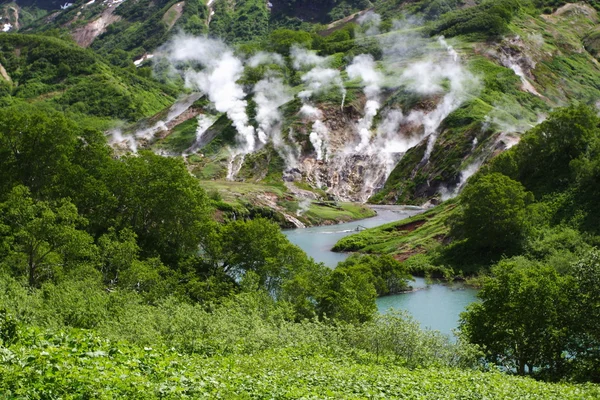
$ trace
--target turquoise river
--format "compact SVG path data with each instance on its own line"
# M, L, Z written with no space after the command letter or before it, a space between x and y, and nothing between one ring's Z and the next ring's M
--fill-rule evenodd
M436 330L448 335L452 335L452 331L457 328L460 313L465 310L466 306L476 300L476 290L464 287L460 284L427 284L423 278L417 278L410 284L417 290L407 293L382 297L377 300L377 305L380 312L384 313L390 309L405 310L415 318L423 327ZM371 218L344 224L288 230L284 231L290 241L300 247L318 262L322 262L333 269L338 262L345 260L349 255L345 253L335 253L330 250L335 243L343 237L356 233L358 229L375 227L390 222L401 220L417 214L423 211L421 208L401 206L372 206L378 215Z

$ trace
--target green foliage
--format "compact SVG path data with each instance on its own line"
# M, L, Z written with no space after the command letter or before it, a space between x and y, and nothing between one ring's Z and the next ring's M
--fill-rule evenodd
M34 194L51 191L52 184L60 179L61 174L65 174L69 166L69 159L75 150L77 134L81 132L73 123L60 114L38 109L31 106L16 106L0 110L0 177L0 198L3 198L13 185L18 184L27 185Z
M317 322L289 323L282 319L281 311L271 306L268 297L243 295L209 313L196 307L169 301L155 308L131 303L114 310L128 310L111 327L111 334L122 340L108 339L95 331L52 328L48 330L28 326L19 329L19 341L1 349L0 392L13 397L36 396L155 398L247 398L250 392L253 397L302 398L366 398L370 397L479 398L512 399L516 397L529 397L549 399L592 399L599 395L598 387L541 383L533 380L458 368L470 365L474 352L459 345L452 345L434 333L419 331L415 324L397 315L383 316L376 321L362 325L331 325ZM122 337L131 337L134 342L123 342ZM153 331L158 336L146 336Z
M465 188L461 195L459 203L459 212L451 222L451 235L456 238L466 238L469 244L483 252L491 251L509 254L519 248L524 232L526 213L526 206L531 200L531 194L527 193L520 183L498 173L493 173L478 178Z
M343 320L352 323L363 323L372 319L377 311L375 301L377 295L376 290L372 282L373 278L370 273L366 273L359 268L336 268L331 274L325 283L322 296L319 300L319 309L321 313L330 318Z
M8 251L2 264L5 269L14 269L17 275L23 274L27 277L29 286L34 287L41 281L68 271L73 265L87 261L93 254L92 237L77 228L87 222L78 215L76 207L65 199L55 205L51 205L45 202L36 202L30 196L28 189L22 186L16 186L9 194L6 202L0 205L0 223L8 228L9 235L0 239L8 244Z
M234 2L224 1L216 2L213 7L214 15L211 20L210 27L210 33L228 42L247 42L260 39L266 37L268 33L269 23L269 12L265 2L260 0L238 0Z
M543 218L553 224L572 224L575 228L597 233L595 221L597 214L597 207L593 206L597 195L595 181L599 171L595 166L597 162L597 143L600 136L600 122L594 111L588 107L580 105L557 110L544 122L524 135L519 145L497 157L482 173L487 173L497 171L521 182L526 188L534 193L541 207L547 209Z
M451 200L437 207L415 216L396 222L389 223L348 236L337 242L333 249L335 251L359 251L365 253L404 255L413 255L431 248L447 235L448 231L446 224L446 219L453 214L456 205ZM417 273L420 268L416 268L410 272ZM426 273L422 271L419 275Z
M206 257L206 262L209 274L224 273L240 281L251 271L257 276L260 287L277 297L286 296L284 283L289 280L313 268L313 263L301 249L289 243L277 224L261 218L247 221L240 220L231 222L223 226L213 224L214 231L203 240L202 247Z
M207 217L206 196L196 181L188 172L182 160L162 157L150 152L142 152L137 155L124 157L108 166L106 172L106 184L115 201L111 214L115 219L104 222L120 229L129 228L135 233L143 255L150 257L160 256L165 263L174 263L186 254L196 249L202 235L203 223Z
M546 369L559 372L566 361L563 357L566 338L566 329L565 320L569 313L567 293L567 279L559 276L555 269L551 267L535 265L525 259L519 258L500 262L492 271L495 277L486 282L478 295L482 302L472 304L462 318L461 329L470 342L483 346L487 359L521 375Z
M199 0L186 1L181 11L171 9L179 1L175 0L163 0L157 1L142 0L128 4L120 5L114 12L124 19L109 25L104 33L95 39L91 47L100 53L106 55L111 54L116 50L127 51L129 59L141 56L152 51L170 39L175 32L180 31L194 35L204 34L207 30L206 22L208 17L208 10L203 1Z
M401 264L389 255L376 256L368 255L352 256L347 260L338 264L336 270L350 272L354 272L366 275L373 285L378 296L382 296L399 293L409 288L408 281L412 279L405 265Z
M10 94L15 98L46 103L52 107L61 111L68 111L79 114L126 119L135 119L155 113L167 106L172 100L168 89L135 74L128 70L109 66L90 50L83 49L74 44L57 38L45 36L13 34L0 35L0 61L13 81L15 88ZM120 65L133 68L129 62Z
M446 14L436 26L432 30L432 34L439 34L451 37L453 36L476 33L489 37L500 36L508 31L508 25L511 21L513 16L520 10L520 3L516 0L487 0L474 7L459 10Z
M289 27L302 27L304 21L308 24L320 23L322 24L341 19L359 11L371 8L376 1L360 0L289 0L285 2L276 3L273 9L273 19L275 23Z
M17 341L19 333L17 321L4 309L0 309L0 343L6 347Z
M566 377L576 380L598 382L600 378L598 367L600 341L597 312L600 308L600 297L596 291L600 276L600 266L598 253L595 249L573 265L568 274L560 275L554 267L533 262L521 257L502 261L492 269L494 276L486 280L478 296L483 301L469 306L468 311L462 315L461 331L469 341L483 347L487 360L519 374L529 374L548 379L560 379Z
M134 120L142 117L143 115L140 110L142 105L141 99L135 97L126 89L113 80L101 75L92 75L80 84L66 91L59 101L68 106L72 106L77 112L99 116L109 116L121 119Z
M180 124L173 128L170 134L159 144L160 148L166 150L168 154L181 154L195 143L196 139L196 133L198 126L198 121L196 118L192 118Z
M554 191L561 191L571 184L574 174L573 167L585 162L586 152L593 141L599 134L599 128L600 121L593 110L585 106L574 106L557 110L545 121L531 130L523 136L520 144L511 151L504 154L492 165L491 169L503 173L522 182L525 187L535 193L538 197ZM516 164L516 171L512 166Z
M577 380L586 381L600 382L600 323L600 297L597 289L600 282L600 255L597 250L590 252L583 258L573 265L572 274L574 278L574 283L572 303L570 314L574 320L573 325L574 334L571 339L568 351L573 355L574 365L571 369L571 373Z
M290 48L296 45L296 46L303 47L308 49L312 48L313 37L308 32L298 31L287 29L278 29L271 32L269 36L269 45L272 49L274 51L280 54L289 55Z

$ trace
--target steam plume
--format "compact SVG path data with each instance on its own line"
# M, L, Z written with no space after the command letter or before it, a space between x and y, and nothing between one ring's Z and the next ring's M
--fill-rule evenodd
M234 55L232 50L226 46L223 42L201 37L178 36L167 49L167 56L172 63L191 62L197 63L204 68L199 71L189 68L184 71L186 86L206 94L215 107L217 111L227 114L239 134L237 138L238 146L232 150L231 159L228 170L228 179L232 179L238 173L245 155L255 150L256 145L255 130L249 123L249 119L246 110L247 105L245 90L236 82L241 78L244 68L242 61ZM233 161L239 157L242 161Z
M290 89L283 81L280 77L268 76L257 83L254 87L254 100L257 106L256 122L258 123L258 137L261 145L265 145L270 141L279 154L284 160L288 169L296 167L297 163L298 150L293 148L284 141L281 134L282 122L283 116L279 108L294 99Z
M328 141L329 131L321 119L323 118L322 113L319 109L307 104L304 104L300 111L300 114L309 120L313 122L312 130L309 136L309 139L315 150L317 155L316 160L323 160L324 155L327 156Z
M365 108L364 117L358 122L358 130L360 138L360 142L354 151L360 151L368 145L371 135L371 130L374 119L380 107L380 87L383 77L379 71L377 71L375 61L371 55L360 55L355 57L352 63L347 69L347 73L351 79L360 78L364 85L364 92L367 98Z

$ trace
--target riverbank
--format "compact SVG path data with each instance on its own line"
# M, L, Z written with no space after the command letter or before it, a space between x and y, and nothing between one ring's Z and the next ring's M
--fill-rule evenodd
M337 253L331 251L334 245L341 239L347 236L354 234L359 230L372 228L392 222L406 219L423 212L424 210L420 208L412 206L369 206L377 214L370 218L363 219L337 225L311 227L303 229L286 229L284 232L290 241L301 248L318 262L322 262L330 268L335 268L338 262L344 261L349 255L349 253Z
M417 254L423 253L426 249L443 242L448 232L446 221L455 207L454 202L449 201L441 205L404 220L387 223L342 239L333 246L333 251L340 252L354 252L380 254L390 254L400 261L404 261Z
M464 311L467 305L475 301L477 290L468 286L463 282L442 281L427 279L423 277L414 277L414 282L410 282L413 290L402 293L377 298L377 305L379 312L384 314L389 312L404 311L414 318L422 327L437 330L453 338L452 331L457 328L460 313ZM412 206L372 206L377 213L376 217L335 226L315 227L303 229L290 229L284 231L289 240L300 247L318 262L322 262L331 268L335 268L338 263L347 259L351 253L332 251L333 246L346 238L359 236L364 232L373 232L389 226L405 226L431 217L426 210ZM368 228L357 235L356 229L361 227Z
M201 181L201 184L215 204L220 213L235 218L252 218L261 217L273 220L279 224L283 229L292 228L303 228L316 226L333 225L374 217L377 213L370 207L361 203L339 202L328 199L326 192L315 190L311 191L307 189L300 183L275 184L221 181L211 181Z

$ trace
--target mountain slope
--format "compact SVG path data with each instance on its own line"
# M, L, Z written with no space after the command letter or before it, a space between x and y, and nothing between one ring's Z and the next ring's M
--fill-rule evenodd
M418 203L453 196L470 175L489 158L518 141L519 133L538 123L554 107L576 100L592 104L600 97L600 70L597 62L584 46L584 40L597 25L597 12L588 5L568 4L550 15L521 11L515 14L502 37L483 40L475 35L441 42L423 37L427 27L411 25L373 36L343 36L344 29L332 32L319 43L315 37L308 40L324 54L335 53L327 62L340 72L343 88L330 85L329 94L315 96L309 104L323 114L321 120L329 136L329 155L340 154L346 145L359 139L360 122L364 117L368 99L364 93L365 83L346 76L354 54L371 53L376 59L375 70L386 76L379 94L380 107L370 129L372 145L389 122L390 112L396 110L417 119L415 124L405 120L395 133L404 139L403 145L384 162L373 158L373 153L352 150L349 155L329 161L321 160L309 138L315 119L301 111L307 102L295 100L284 105L281 131L285 141L293 148L295 142L300 152L299 167L284 166L282 172L286 179L303 181L317 189L323 188L338 198L363 201L373 194L372 203ZM412 73L411 67L435 60L460 73L455 76L438 76L456 84L456 88L446 87L440 91L431 81L425 91L408 81L407 73ZM299 84L293 91L299 94L311 85L310 69L297 71L288 65L284 70L284 81ZM226 179L227 154L220 151L225 148L215 142L202 152L210 158L211 169L221 159L221 173L210 177ZM239 179L264 179L266 169L255 163L241 165ZM253 158L272 159L274 150L267 147L256 152ZM235 132L231 131L220 139L231 138L222 143L235 144ZM390 48L390 43L412 43L402 48ZM361 33L370 29L369 21L362 20ZM369 181L362 171L376 171ZM399 74L391 72L395 67L403 71ZM390 162L395 168L385 171ZM425 115L432 119L424 125ZM346 95L344 109L340 108L343 99ZM342 49L348 56L336 52ZM437 72L431 69L429 78ZM450 102L446 111L444 101Z
M135 70L121 69L106 63L94 53L57 38L31 35L13 34L0 34L0 62L3 68L3 101L7 103L22 101L45 104L63 111L94 117L112 119L135 120L155 113L172 103L174 91L168 88L137 74Z
M202 179L233 179L255 183L294 181L343 201L422 204L430 200L436 202L456 195L468 177L493 156L518 142L519 133L538 123L553 108L576 100L592 105L600 96L600 67L595 57L595 33L598 28L597 3L560 3L507 1L502 3L374 1L316 2L312 1L276 2L219 0L209 3L128 1L121 3L76 4L53 15L49 23L30 25L34 31L60 26L115 64L131 69L131 59L139 65L152 56L155 76L164 82L173 81L172 68L180 75L190 77L190 66L199 73L208 61L190 52L183 61L172 60L173 46L181 46L180 30L196 35L207 31L233 45L215 45L241 63L244 71L228 77L247 105L243 111L249 123L238 124L229 112L215 103L217 97L187 80L188 89L207 95L201 108L184 113L173 121L165 121L166 107L150 121L165 123L168 129L157 136L136 145L146 146L170 155L202 151L187 158L191 171ZM278 137L238 155L233 154L245 139L239 129L243 125L257 133L267 128ZM126 107L116 107L130 120L150 113L130 113ZM69 107L78 102L77 90L64 96ZM314 51L290 54L296 43ZM142 123L123 129L124 134L137 133ZM302 65L301 57L312 57L313 64ZM328 26L313 24L317 21L330 22ZM203 67L184 63L199 62ZM440 34L457 37L443 39Z

